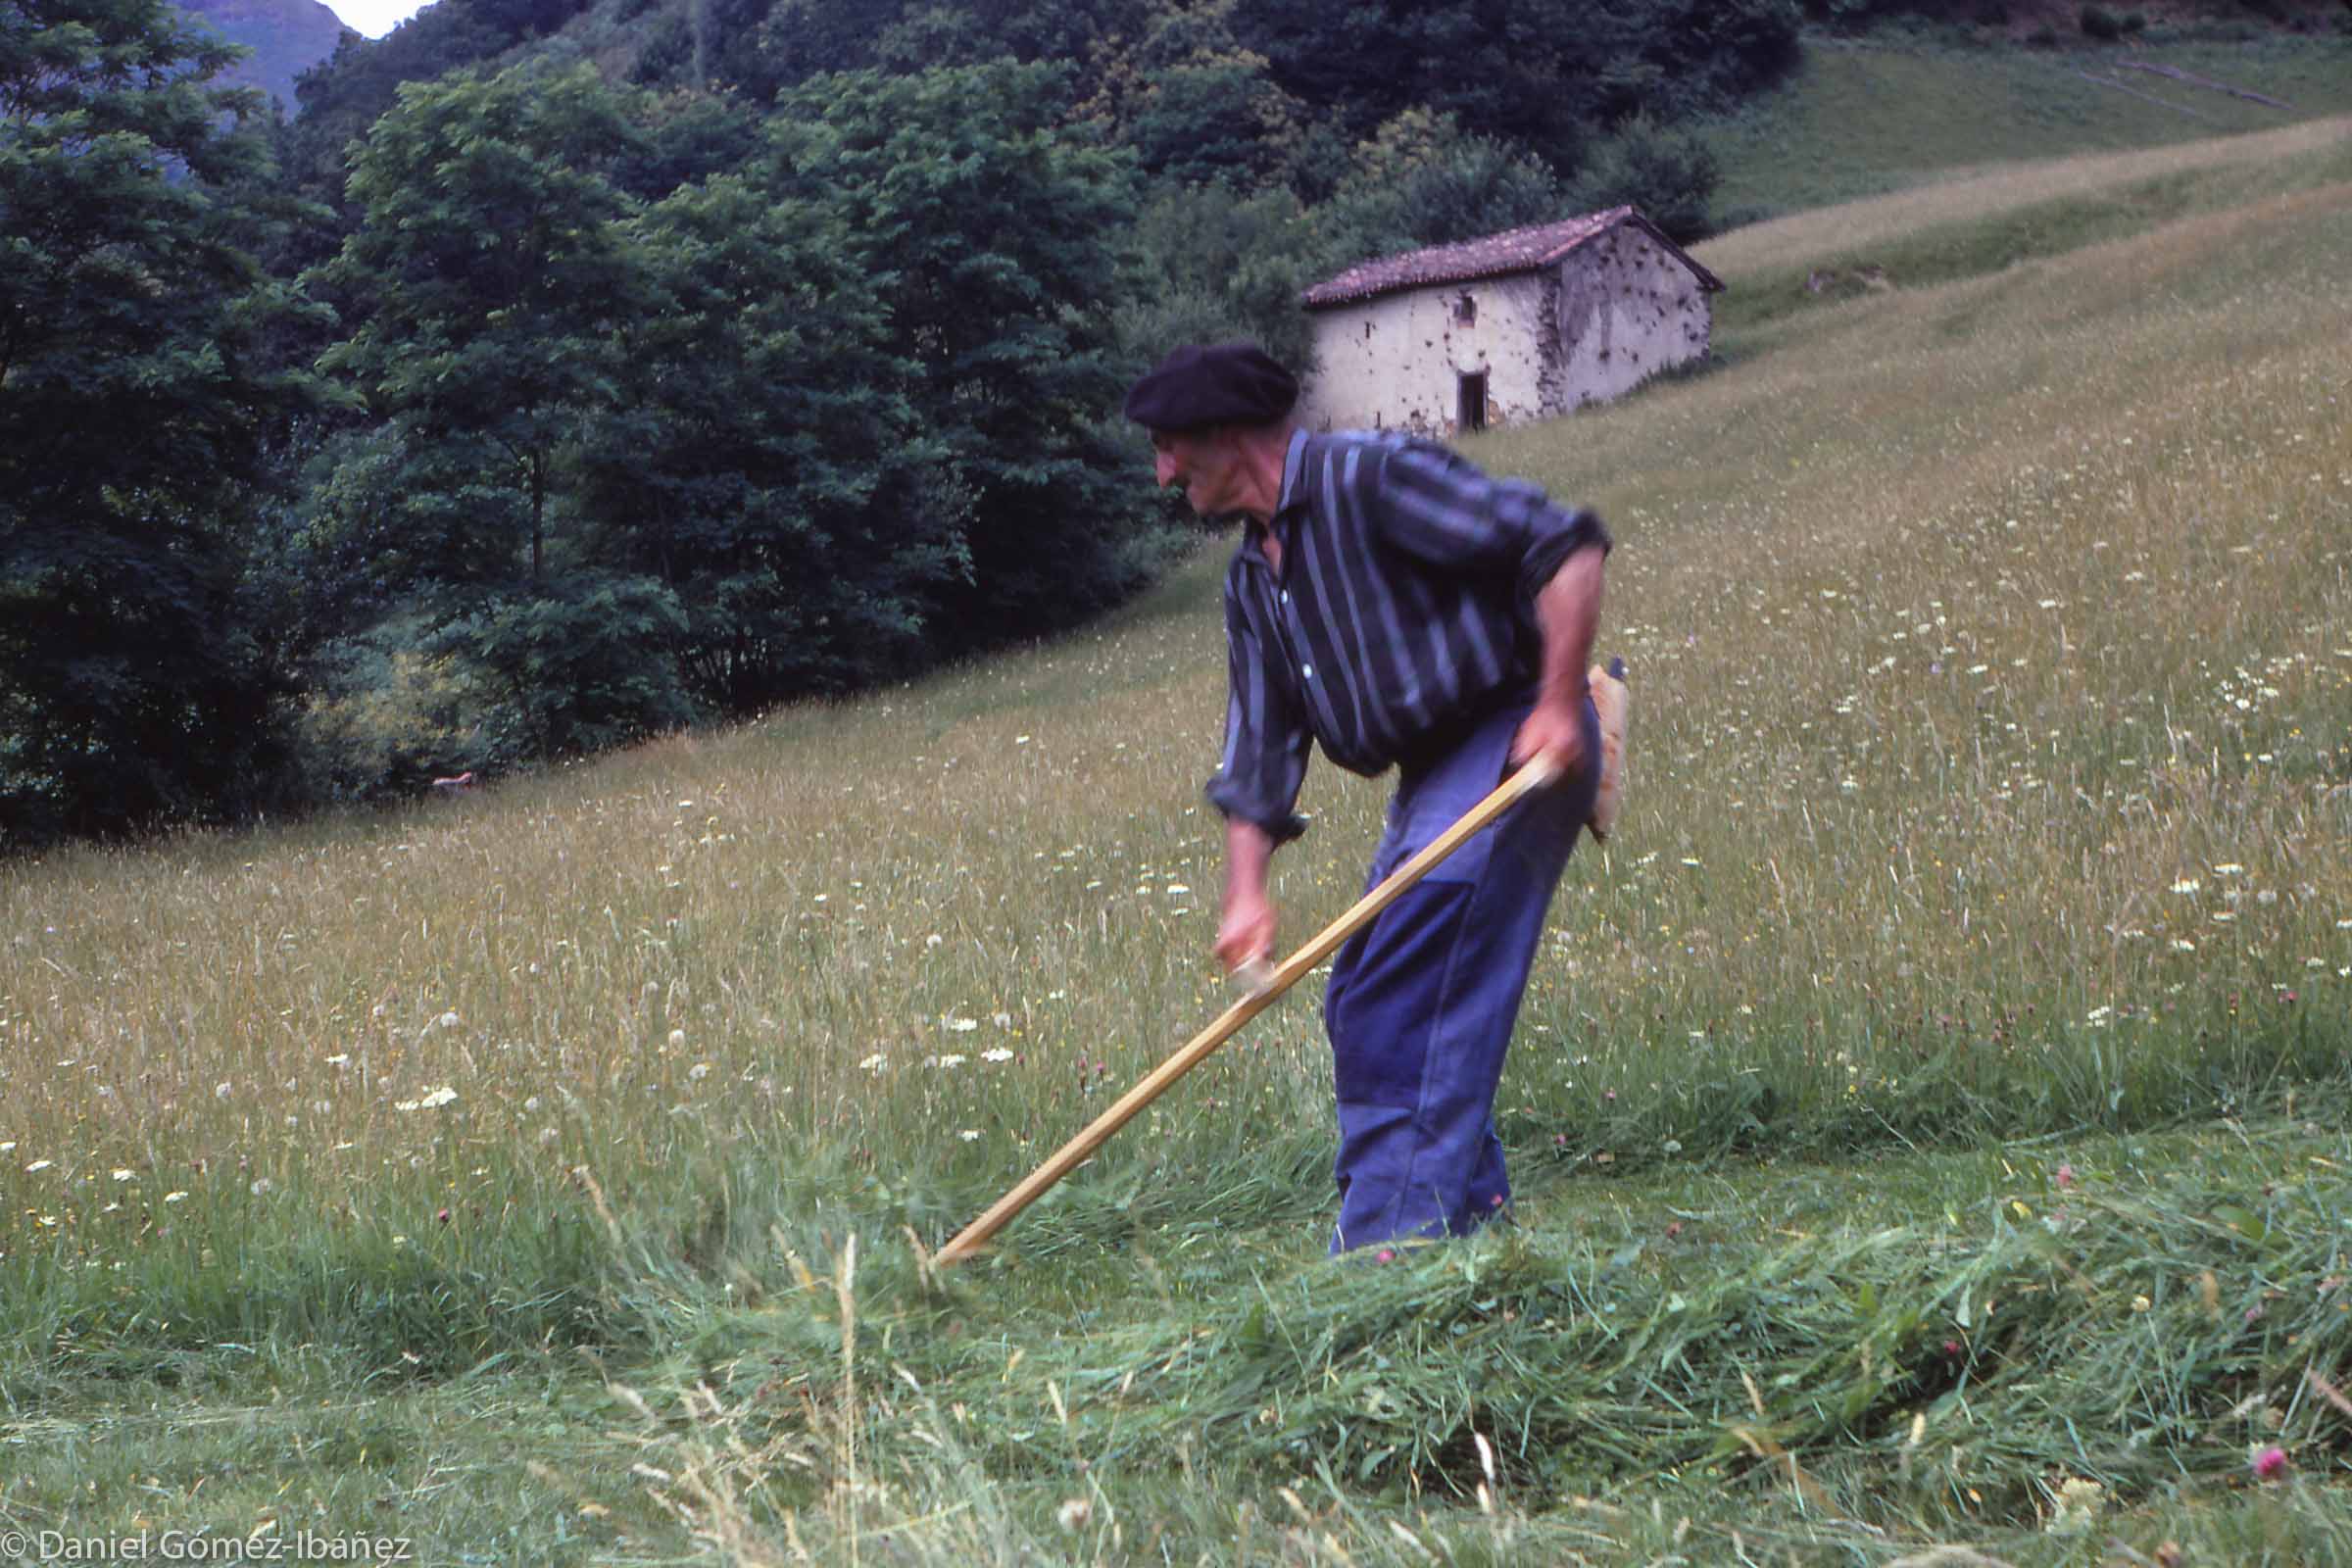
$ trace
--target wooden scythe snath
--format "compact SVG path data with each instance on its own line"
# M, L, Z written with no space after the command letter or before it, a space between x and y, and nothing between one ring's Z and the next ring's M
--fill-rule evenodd
M960 1262L982 1248L1001 1228L1088 1158L1116 1132L1330 955L1456 849L1529 794L1552 782L1557 769L1543 759L1522 767L1315 937L1258 980L1253 989L1122 1097L934 1254L940 1266Z

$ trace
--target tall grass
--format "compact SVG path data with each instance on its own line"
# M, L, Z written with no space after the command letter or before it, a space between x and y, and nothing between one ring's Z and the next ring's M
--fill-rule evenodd
M2069 187L2110 201L2171 172L2255 166L2245 184L2013 259L1988 243L1926 280L1726 325L1726 369L1663 383L1614 409L1486 438L1473 456L1600 509L1616 530L1604 640L1634 673L1633 794L1615 839L1573 863L1499 1104L1524 1190L1525 1234L1357 1274L1311 1264L1326 1218L1329 1074L1310 1000L1276 1008L1017 1224L972 1285L931 1278L922 1254L1224 1004L1211 962L1220 834L1199 792L1222 709L1213 548L1099 631L852 704L813 706L408 811L0 865L0 1395L19 1410L67 1405L103 1382L201 1377L230 1344L284 1369L321 1355L377 1388L589 1350L709 1386L648 1430L673 1501L742 1560L858 1551L884 1532L916 1558L1118 1555L1231 1539L1234 1560L1502 1560L1734 1549L1701 1488L1780 1489L1756 1549L1884 1560L1945 1530L2026 1528L2051 1516L2062 1478L2162 1502L2168 1473L2222 1486L2228 1466L2184 1436L2257 1394L2323 1449L2336 1413L2287 1369L2341 1370L2341 1149L2305 1129L2271 1196L2193 1141L2150 1187L2075 1200L2092 1235L2047 1230L2045 1193L1919 1187L1877 1243L1833 1214L1785 1238L1733 1160L2120 1135L2343 1103L2352 959L2352 178L2340 121L2255 143L1942 186L1911 208L1786 223L1701 250L1734 288L1855 255L1859 233L1985 232ZM1383 788L1317 767L1276 883L1289 936L1303 939L1357 893ZM1735 1215L1700 1257L1589 1238L1595 1178L1637 1173ZM2130 1382L2141 1446L2060 1446L2116 1385ZM2282 1539L2346 1544L2315 1474ZM2300 1303L2242 1335L2258 1277ZM1972 1398L2013 1433L1946 1430ZM2261 1529L2227 1509L2203 1540Z

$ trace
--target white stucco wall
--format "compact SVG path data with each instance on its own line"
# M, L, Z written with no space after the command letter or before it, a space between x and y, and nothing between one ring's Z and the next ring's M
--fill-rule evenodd
M1549 271L1406 290L1314 313L1318 367L1301 398L1300 418L1308 428L1401 428L1444 438L1454 433L1461 374L1487 372L1489 425L1524 422L1620 396L1650 374L1706 353L1712 313L1698 278L1644 231L1622 225L1582 245ZM1455 316L1465 296L1475 303L1475 320L1465 325Z
M1301 419L1310 428L1402 428L1437 437L1454 430L1461 374L1486 372L1490 424L1516 422L1542 416L1545 325L1553 317L1550 280L1536 272L1507 277L1398 292L1315 315L1317 369L1303 396ZM1456 321L1457 306L1466 295L1476 306L1472 322Z
M1652 373L1706 354L1712 312L1698 278L1644 231L1622 225L1580 247L1560 264L1556 300L1556 340L1559 346L1559 373L1555 392L1545 400L1545 413L1565 413L1585 403L1618 398Z

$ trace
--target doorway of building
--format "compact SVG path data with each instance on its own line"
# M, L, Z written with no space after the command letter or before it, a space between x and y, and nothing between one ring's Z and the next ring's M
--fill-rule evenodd
M1488 424L1488 372L1465 372L1458 376L1457 429L1463 431L1485 430Z

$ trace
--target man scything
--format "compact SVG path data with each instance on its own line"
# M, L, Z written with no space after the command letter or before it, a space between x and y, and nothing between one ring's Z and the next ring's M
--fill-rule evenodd
M1223 589L1231 680L1222 756L1205 793L1226 818L1226 891L1215 955L1231 970L1271 956L1277 920L1267 885L1272 852L1305 829L1295 808L1312 741L1337 764L1369 777L1396 766L1399 779L1369 877L1374 885L1479 804L1513 767L1545 759L1560 778L1468 841L1339 948L1324 1002L1339 1104L1337 1252L1391 1240L1467 1234L1501 1209L1510 1195L1492 1104L1550 899L1600 786L1601 736L1588 673L1610 537L1592 512L1563 510L1527 482L1494 479L1437 444L1389 433L1309 433L1293 425L1297 380L1253 344L1178 348L1131 389L1124 412L1152 432L1158 484L1179 487L1200 515L1245 519Z

